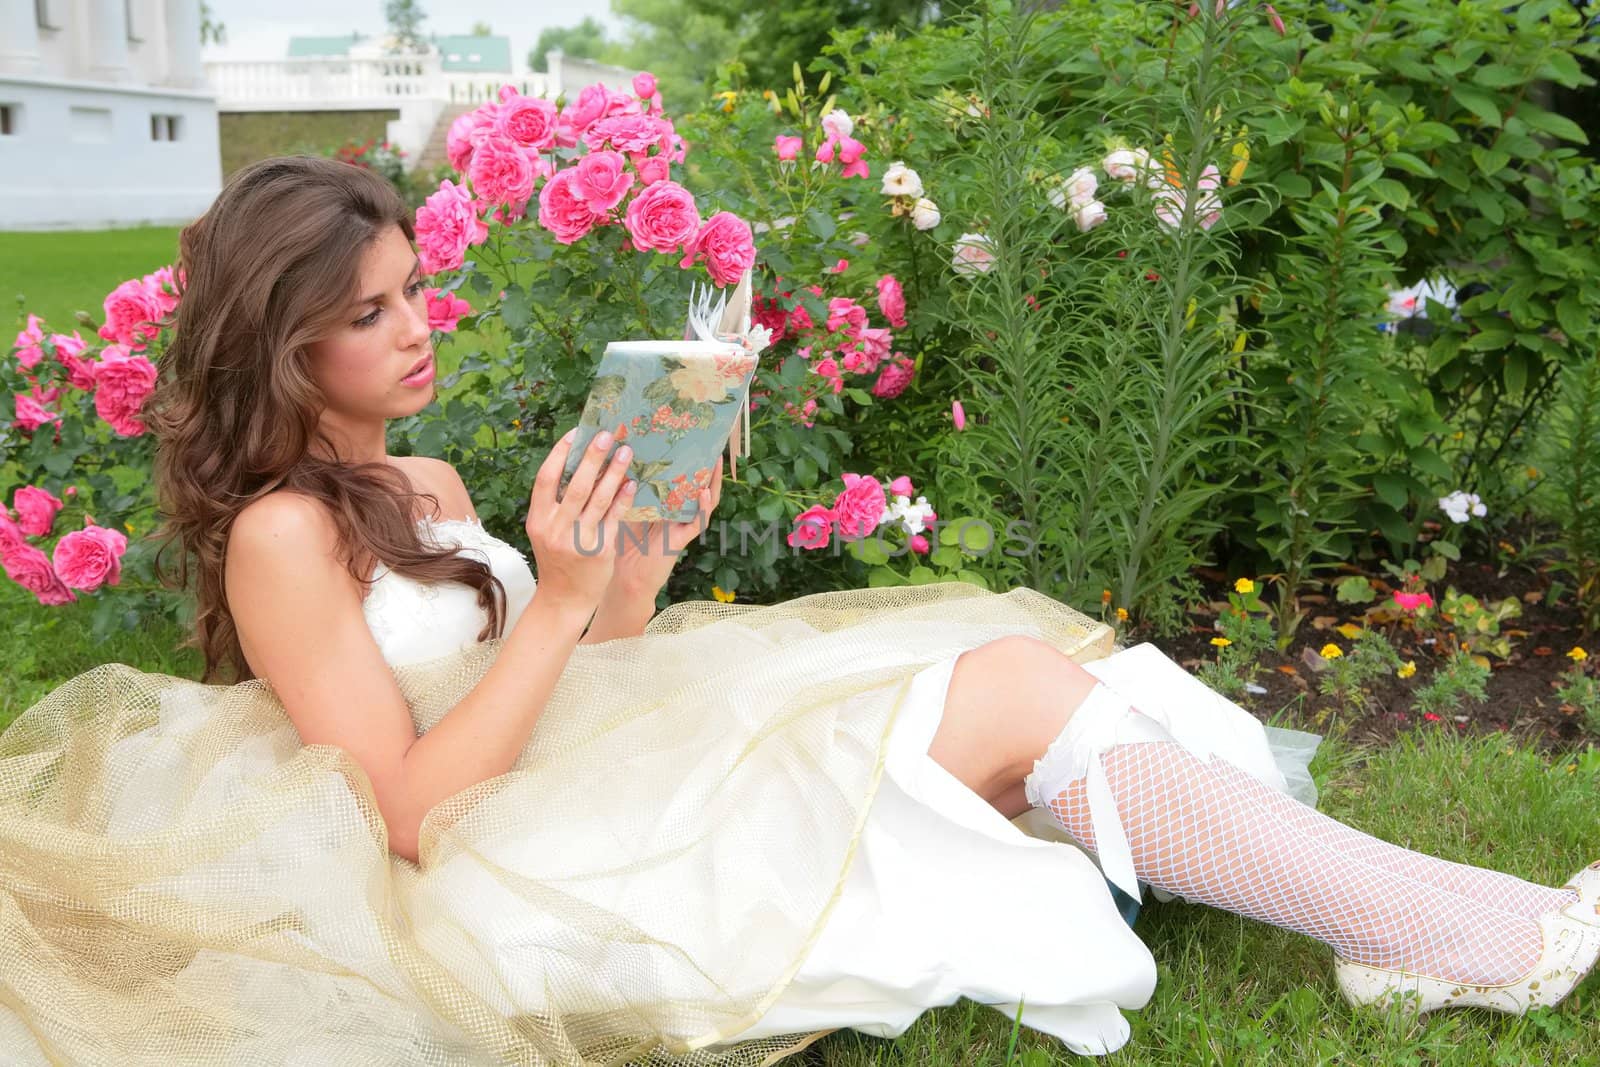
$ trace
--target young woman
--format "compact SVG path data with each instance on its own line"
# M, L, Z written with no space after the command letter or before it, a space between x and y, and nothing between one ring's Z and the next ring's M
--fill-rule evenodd
M584 457L562 500L554 492L571 437L559 440L534 474L525 526L535 563L485 530L457 473L444 461L387 454L387 422L426 408L438 385L410 218L389 185L364 170L320 159L278 158L247 168L182 236L183 297L149 417L159 440L157 487L210 677L231 670L236 682L206 686L110 664L65 683L0 736L0 1046L30 1062L761 1062L842 1025L894 1036L926 1009L968 995L1091 1054L1119 1048L1155 981L1152 958L1118 914L1108 882L1138 896L1143 885L1307 934L1333 947L1339 988L1358 1005L1409 992L1422 1009L1473 1004L1513 1013L1562 1000L1600 956L1600 863L1556 889L1422 855L1360 833L1286 794L1298 767L1259 724L1146 644L1102 656L1097 623L1029 589L998 595L962 585L832 593L765 607L691 602L654 615L654 598L700 523L657 524L611 551L629 490L625 449L604 465L605 440ZM699 500L708 517L721 499L717 481Z

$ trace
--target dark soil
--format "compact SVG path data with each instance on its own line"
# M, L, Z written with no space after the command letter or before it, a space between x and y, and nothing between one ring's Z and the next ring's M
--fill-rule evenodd
M1503 623L1501 632L1511 637L1511 654L1505 661L1491 655L1486 703L1460 706L1429 721L1413 708L1413 691L1428 682L1449 653L1449 623L1426 635L1400 622L1377 624L1405 660L1414 660L1418 671L1406 680L1391 674L1368 684L1369 707L1364 711L1320 692L1320 677L1311 665L1316 651L1332 640L1348 652L1352 642L1336 630L1340 625L1368 626L1367 610L1388 601L1395 584L1378 562L1345 565L1323 588L1300 598L1307 615L1284 654L1271 649L1263 655L1253 683L1268 690L1265 694L1237 693L1231 698L1263 720L1279 715L1278 723L1327 734L1336 731L1356 743L1386 742L1411 729L1453 729L1467 736L1498 732L1551 749L1569 749L1595 739L1586 729L1581 710L1561 702L1556 693L1560 675L1574 665L1565 653L1580 645L1592 654L1586 665L1591 674L1600 670L1600 657L1593 634L1584 633L1568 580L1558 602L1549 603L1547 593L1556 577L1545 564L1526 564L1509 554L1498 563L1464 552L1460 561L1450 565L1444 580L1428 585L1437 605L1450 585L1490 606L1512 596L1521 603L1522 614ZM1237 577L1221 569L1196 569L1208 603L1191 605L1189 632L1164 638L1129 627L1118 639L1130 645L1147 639L1192 672L1215 657L1216 622ZM1348 574L1364 574L1381 595L1370 606L1339 603L1331 584Z

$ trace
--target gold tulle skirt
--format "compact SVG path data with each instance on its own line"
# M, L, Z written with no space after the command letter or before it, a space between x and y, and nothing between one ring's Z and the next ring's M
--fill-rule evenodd
M931 664L1011 633L1037 636L1082 662L1112 651L1111 628L1028 588L998 594L960 583L818 594L771 606L684 602L657 615L643 636L577 647L515 769L438 805L424 822L417 865L391 855L368 778L340 748L303 745L270 688L257 681L217 687L109 663L63 683L0 735L0 1044L10 1063L649 1064L745 1065L774 1062L827 1032L738 1041L793 978L837 898L880 777L886 742L913 675ZM503 645L495 640L394 672L420 732L431 728L481 677Z

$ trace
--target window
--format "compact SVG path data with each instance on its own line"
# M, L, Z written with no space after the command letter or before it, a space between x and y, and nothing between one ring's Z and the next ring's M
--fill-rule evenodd
M34 0L36 20L36 25L43 29L57 30L61 27L52 19L52 5L60 0Z
M20 107L15 104L5 103L0 105L0 136L16 136Z
M151 141L175 141L180 140L181 116L152 113L151 118Z

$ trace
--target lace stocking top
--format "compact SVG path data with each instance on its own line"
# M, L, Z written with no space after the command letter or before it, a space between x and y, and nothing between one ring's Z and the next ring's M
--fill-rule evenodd
M373 571L374 579L363 605L363 613L386 661L393 667L437 658L473 644L488 621L487 612L478 604L476 590L456 582L426 583L396 573L380 562ZM506 589L506 617L504 631L508 633L533 596L536 582L523 552L488 533L480 523L466 519L437 520L425 517L419 520L425 539L438 546L452 545L487 564Z

